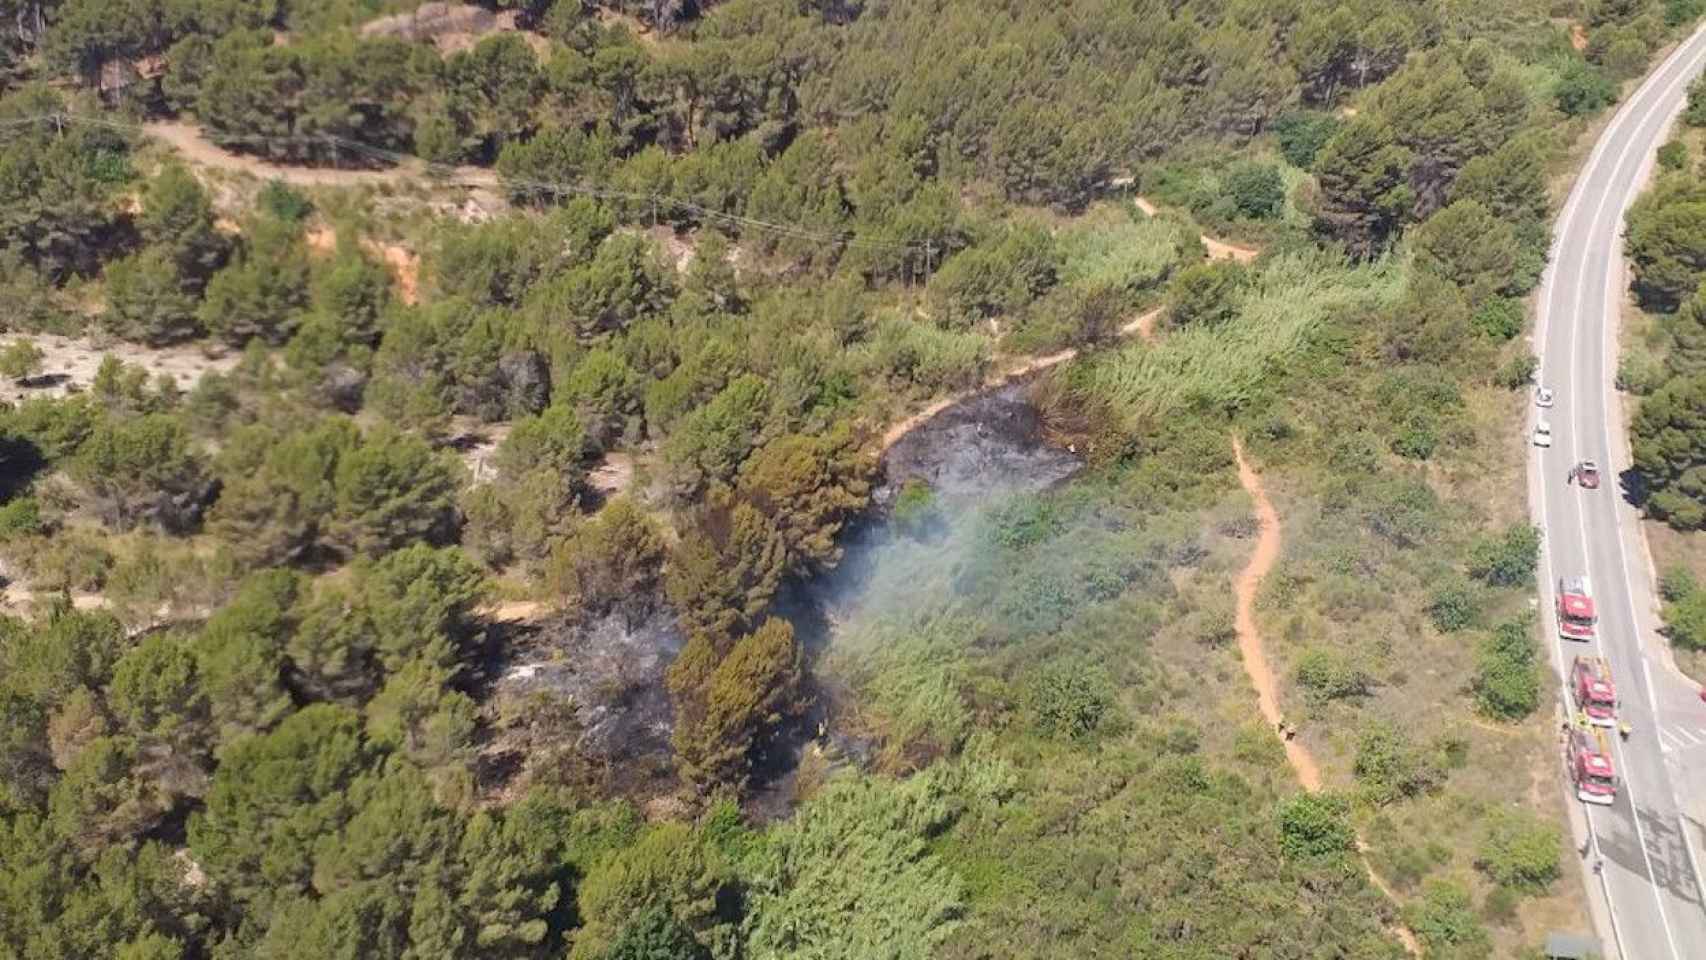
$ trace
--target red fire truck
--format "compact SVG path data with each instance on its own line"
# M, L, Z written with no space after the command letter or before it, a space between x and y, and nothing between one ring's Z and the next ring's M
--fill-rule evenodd
M1574 658L1571 674L1571 686L1577 710L1584 714L1593 725L1603 727L1614 727L1617 722L1616 714L1618 703L1609 664L1603 657L1581 655Z
M1617 786L1610 752L1602 729L1571 727L1567 745L1567 760L1571 777L1576 785L1578 798L1581 802L1601 805L1612 805L1615 801Z
M1594 628L1597 619L1589 581L1585 575L1559 578L1556 599L1556 608L1559 632L1564 639L1587 641L1593 641L1595 634Z

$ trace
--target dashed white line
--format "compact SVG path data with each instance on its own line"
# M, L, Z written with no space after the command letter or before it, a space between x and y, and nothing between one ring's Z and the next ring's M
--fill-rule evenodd
M1554 240L1553 256L1545 278L1543 300L1550 309L1559 291L1558 275L1564 238L1574 220L1587 189L1588 173L1599 162L1601 151L1617 138L1608 131L1618 130L1631 120L1635 123L1635 135L1625 142L1613 165L1610 180L1615 183L1635 144L1641 140L1640 131L1652 118L1651 107L1643 114L1633 106L1647 94L1649 87L1662 83L1664 91L1660 96L1661 100L1669 96L1674 89L1690 79L1693 72L1691 60L1698 60L1698 52L1691 51L1668 62L1644 81L1637 92L1625 102L1628 109L1614 117L1607 133L1596 146L1589 161L1571 194ZM1635 804L1634 788L1625 775L1624 786L1631 806L1632 820L1642 853L1648 881L1658 912L1659 920L1672 956L1681 957L1668 919L1638 808ZM1550 330L1551 310L1542 311L1542 325L1536 335L1540 382L1544 383L1545 348ZM1582 541L1584 563L1591 563L1584 511L1579 492L1576 501L1578 531ZM1572 312L1569 336L1569 367L1572 375L1579 356L1576 346L1580 326L1578 317ZM1540 477L1536 487L1538 493L1542 525L1546 525L1546 480L1542 471L1536 471L1532 476ZM1583 248L1583 269L1577 271L1575 305L1583 303L1582 291L1590 248ZM1580 408L1573 408L1570 412L1572 453L1578 457L1582 431L1576 428L1575 416ZM1608 194L1601 193L1588 223L1589 228L1597 226L1603 216ZM1628 601L1633 615L1633 597L1630 588L1626 557L1621 556L1622 543L1620 535L1618 544ZM1555 572L1550 549L1551 537L1543 537L1542 555L1550 577ZM1668 82L1661 79L1679 64L1683 65L1681 76ZM1613 933L1616 938L1615 904L1606 888L1607 901L1612 910ZM1623 751L1614 744L1618 761L1626 771L1628 767ZM1638 615L1632 620L1637 636L1637 649L1640 650L1640 625ZM1531 462L1543 468L1542 454L1535 449ZM1606 440L1609 455L1609 426L1601 423L1602 438ZM1679 53L1701 37L1698 33L1679 48ZM1593 817L1589 814L1590 840L1598 841L1591 826ZM1560 642L1558 643L1560 657L1565 656ZM1617 937L1620 954L1622 950L1621 938ZM1649 694L1657 693L1648 683ZM1654 727L1658 726L1654 705ZM1670 117L1663 122L1668 126ZM1596 637L1595 648L1600 646ZM1606 879L1601 876L1602 887Z

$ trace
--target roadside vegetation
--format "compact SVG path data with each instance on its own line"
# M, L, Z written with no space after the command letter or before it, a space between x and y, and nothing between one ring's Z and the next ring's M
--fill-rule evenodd
M1616 384L1633 398L1630 428L1634 470L1628 488L1649 520L1648 539L1661 576L1664 628L1679 666L1697 678L1706 678L1706 597L1696 585L1706 566L1698 531L1706 527L1706 487L1699 482L1706 464L1706 385L1701 349L1706 343L1706 232L1698 224L1706 199L1697 184L1706 120L1706 83L1696 80L1689 89L1687 104L1672 140L1660 150L1656 180L1629 211L1627 249L1632 265L1632 303L1626 311L1626 334Z
M1527 377L1519 336L1547 243L1550 185L1578 137L1694 9L1688 3L1220 5L811 2L537 3L501 7L505 28L413 40L360 26L408 5L62 2L6 9L0 66L0 367L21 399L0 412L0 552L9 614L0 619L0 939L28 957L567 957L590 960L1238 955L1251 949L1390 960L1401 922L1434 957L1529 956L1548 928L1581 926L1581 893L1566 855L1529 597L1539 539L1521 519L1511 422ZM871 510L884 425L1023 356L1082 351L1032 389L1049 436L1088 461L1071 483L965 504L910 483L893 500L880 563L844 593L850 533ZM621 710L659 695L666 748L654 757L594 752L601 711L545 688L517 702L496 693L518 671L600 665L573 642L514 670L532 630L621 636L628 657L659 618L681 641L647 683L605 683ZM1326 793L1300 792L1236 662L1230 593L1255 528L1231 465L1236 434L1274 490L1288 544L1258 606L1288 716L1325 767ZM166 121L291 169L391 171L357 187L264 181L181 157L150 134ZM1121 335L1131 319L1160 306L1154 343ZM1263 253L1211 258L1205 232ZM199 377L163 358L205 355Z

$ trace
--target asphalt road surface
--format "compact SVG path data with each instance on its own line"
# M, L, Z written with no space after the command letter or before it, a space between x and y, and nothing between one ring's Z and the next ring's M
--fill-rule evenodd
M1545 635L1562 675L1578 653L1595 653L1609 658L1621 702L1621 715L1634 729L1626 743L1610 732L1620 783L1614 806L1585 806L1590 835L1583 857L1591 896L1605 895L1610 911L1597 910L1609 946L1627 960L1699 960L1706 957L1706 909L1700 887L1701 824L1706 807L1706 707L1697 687L1670 666L1659 634L1655 583L1640 536L1637 513L1624 498L1623 473L1631 467L1620 401L1614 390L1618 319L1627 288L1622 239L1624 213L1648 179L1655 155L1685 100L1687 85L1706 62L1706 28L1689 38L1624 102L1596 145L1561 214L1541 295L1534 345L1542 364L1535 380L1557 393L1551 410L1532 408L1529 423L1545 418L1553 429L1551 448L1530 447L1529 480L1531 510L1544 532L1540 595ZM1593 644L1558 639L1554 614L1557 577L1588 574L1600 620ZM1598 461L1603 479L1599 490L1586 490L1566 482L1571 464L1586 458Z

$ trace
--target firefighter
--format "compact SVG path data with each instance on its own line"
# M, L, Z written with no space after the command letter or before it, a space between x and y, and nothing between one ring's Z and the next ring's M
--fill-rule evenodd
M1581 730L1586 731L1590 729L1591 723L1585 711L1578 711L1575 718L1576 727Z
M1620 721L1618 729L1622 739L1627 740L1632 732L1632 726L1626 721Z

